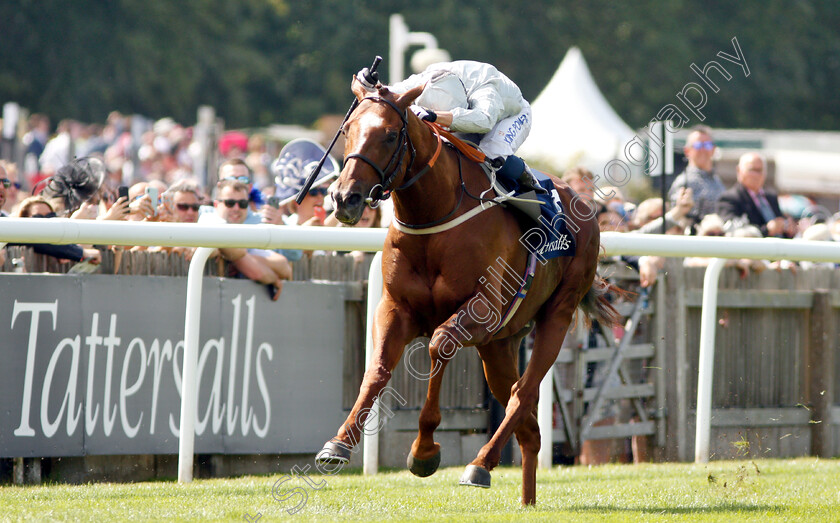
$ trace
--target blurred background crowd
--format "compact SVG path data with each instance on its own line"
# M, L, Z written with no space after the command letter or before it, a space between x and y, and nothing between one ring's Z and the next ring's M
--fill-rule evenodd
M146 221L196 222L205 214L233 223L268 223L290 225L339 225L332 217L326 189L341 167L332 157L300 206L292 202L309 171L325 152L317 142L302 138L286 143L268 139L258 132L230 131L209 132L180 124L169 117L152 122L112 112L104 123L87 124L65 119L53 125L48 115L31 114L19 145L18 162L0 160L0 212L6 216ZM840 239L840 218L804 195L778 194L767 182L767 161L757 152L744 153L738 163L735 183L727 187L715 172L716 145L711 128L701 126L693 128L685 139L683 172L672 181L665 206L659 197L633 199L619 188L598 185L598 177L582 166L567 170L561 177L589 202L602 231L681 234L705 236L780 237L830 241ZM368 210L359 226L387 226L391 220L389 206ZM626 260L652 282L662 261L643 257ZM47 253L74 261L98 259L90 246L72 251L47 249ZM243 190L248 206L239 216L235 198L220 197L221 192L235 194ZM760 270L769 263L744 261L739 268ZM289 251L280 253L289 262L300 260L301 252ZM775 262L775 268L796 268L792 263ZM240 185L223 187L226 180ZM704 263L689 258L688 264ZM174 250L189 255L190 250Z

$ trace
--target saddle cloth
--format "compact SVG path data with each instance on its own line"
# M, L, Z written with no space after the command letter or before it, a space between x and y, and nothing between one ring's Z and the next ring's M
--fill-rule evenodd
M520 238L520 242L542 262L546 260L561 256L575 256L575 240L567 226L567 221L571 221L571 217L566 213L551 179L542 172L532 169L533 176L548 193L539 195L532 191L524 193L520 192L518 187L511 187L503 180L496 181L509 191L514 191L514 198L506 203L516 207L533 220L534 225ZM533 203L536 199L540 204Z

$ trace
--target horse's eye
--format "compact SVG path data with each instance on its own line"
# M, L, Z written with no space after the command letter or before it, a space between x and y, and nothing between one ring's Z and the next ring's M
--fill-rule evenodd
M385 141L386 144L392 144L396 142L398 134L395 132L390 132L386 134Z

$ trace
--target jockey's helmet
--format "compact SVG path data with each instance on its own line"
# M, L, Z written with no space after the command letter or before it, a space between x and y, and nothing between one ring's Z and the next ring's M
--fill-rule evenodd
M457 75L448 71L438 70L430 78L420 96L416 99L415 103L419 105L435 111L449 111L457 107L466 109L468 106L467 94L464 85Z

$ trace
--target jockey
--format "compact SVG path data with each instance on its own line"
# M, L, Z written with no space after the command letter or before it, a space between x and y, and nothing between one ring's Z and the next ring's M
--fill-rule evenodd
M548 193L536 181L529 169L522 160L513 155L529 134L531 126L531 108L516 84L490 64L473 61L438 62L429 66L422 72L390 87L393 92L402 93L420 85L426 86L411 108L418 117L438 124L455 132L480 135L479 149L485 154L499 177L517 183L524 192L532 190L542 194ZM363 80L365 71L361 71L357 77Z

